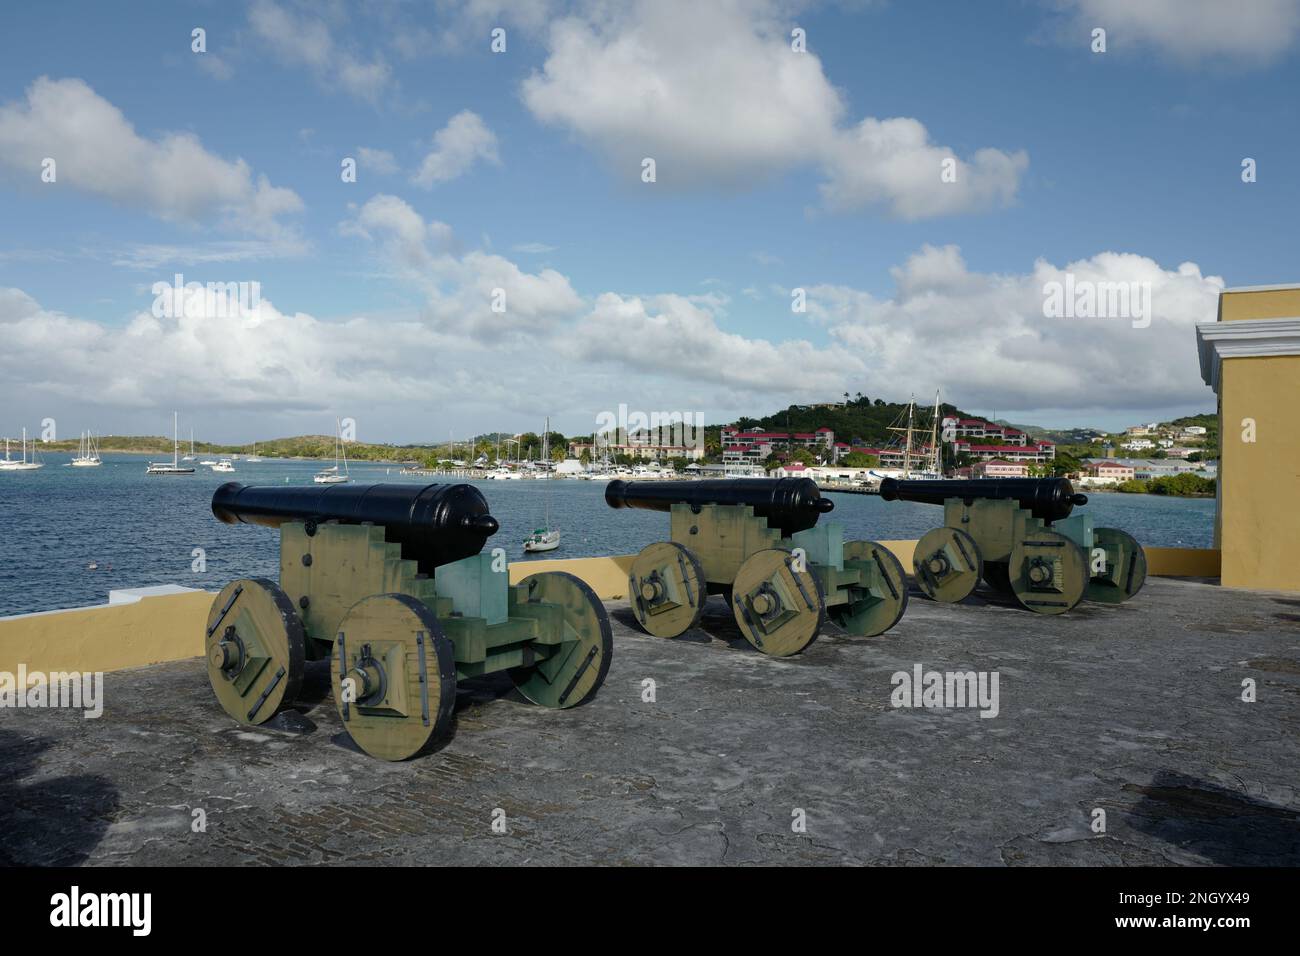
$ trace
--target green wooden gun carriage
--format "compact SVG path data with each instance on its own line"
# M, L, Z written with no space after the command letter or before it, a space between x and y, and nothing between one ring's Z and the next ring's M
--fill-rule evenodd
M756 649L772 656L789 656L807 647L821 631L828 616L851 635L872 636L888 631L901 617L907 605L906 574L889 549L870 541L844 541L841 525L817 520L835 507L831 500L821 497L815 481L804 478L679 481L611 481L604 496L611 507L669 511L671 540L650 544L637 555L629 574L629 602L640 625L651 635L675 638L698 623L709 594L726 595L742 633Z
M280 581L242 578L225 586L212 605L206 628L207 672L219 703L241 724L258 725L294 703L301 686L305 661L329 659L334 700L348 734L369 755L399 761L423 752L450 728L458 680L505 671L525 698L547 707L570 708L590 698L604 681L611 661L612 634L605 607L585 583L564 572L542 572L511 586L504 549L482 550L498 526L480 492L467 484L254 487L227 482L214 493L211 509L219 520L272 526L280 530Z
M1086 504L1087 497L1077 493L1065 478L1021 478L950 480L899 480L888 477L881 482L881 498L943 505L945 526L931 530L918 541L913 558L915 582L928 597L941 602L957 602L970 595L981 578L993 589L1014 595L1023 606L1038 613L1059 615L1085 599L1117 605L1137 594L1146 579L1147 565L1144 550L1129 534L1115 528L1094 528L1091 515L1071 515L1075 506Z

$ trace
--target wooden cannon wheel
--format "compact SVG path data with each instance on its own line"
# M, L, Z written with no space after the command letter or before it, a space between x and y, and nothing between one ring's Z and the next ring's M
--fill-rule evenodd
M211 685L222 708L239 723L257 726L297 699L303 678L305 646L303 625L290 599L275 583L261 578L233 580L216 596L208 616L205 637L206 668Z
M979 548L972 537L960 529L941 527L928 532L917 542L913 559L915 581L923 592L932 599L944 603L960 602L972 593L983 573L983 563Z
M629 573L629 603L641 626L651 635L667 638L679 636L698 624L707 596L707 582L700 562L691 550L675 542L663 541L653 543L641 550L634 560Z
M1105 569L1098 573L1093 573L1093 556L1089 555L1090 580L1085 595L1086 600L1115 604L1122 603L1137 594L1143 586L1147 573L1147 563L1143 549L1134 538L1122 530L1113 528L1096 528L1094 532L1094 547L1105 550Z
M821 587L815 575L806 569L797 570L792 552L782 549L764 549L754 553L742 564L733 583L732 602L733 612L742 633L757 649L772 656L783 657L800 652L816 639L825 620L826 609Z
M337 709L350 736L367 754L390 761L404 760L420 754L449 729L456 697L456 674L454 646L444 633L433 611L415 598L400 593L368 596L352 606L341 621L331 657L331 682Z
M528 588L528 602L560 605L562 609L563 638L553 654L528 667L512 668L509 673L519 692L535 704L555 708L573 707L589 699L605 681L611 662L613 645L612 630L606 609L594 591L578 577L566 572L541 572L523 579L520 584Z
M875 636L889 630L898 623L906 609L908 601L907 576L901 563L891 551L877 542L858 540L844 543L843 554L846 568L856 567L863 573L861 586L851 588L851 599L848 604L835 606L828 611L836 624L849 633L860 636Z
M1087 558L1082 548L1065 535L1046 529L1031 532L1013 547L1008 567L1011 586L1020 603L1031 610L1045 614L1060 614L1074 607L1082 600L1089 582Z

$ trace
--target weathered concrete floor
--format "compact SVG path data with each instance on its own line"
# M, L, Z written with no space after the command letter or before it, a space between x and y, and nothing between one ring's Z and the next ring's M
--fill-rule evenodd
M388 765L348 748L323 678L308 681L318 700L301 708L317 729L304 735L241 730L216 707L200 660L108 674L104 718L90 721L68 711L0 711L0 863L189 865L258 863L631 864L1300 864L1300 600L1286 595L1227 591L1203 583L1157 579L1132 604L1115 608L1084 604L1064 618L1046 618L977 597L956 608L915 598L899 627L877 639L825 635L799 658L774 661L748 648L719 599L713 600L702 629L674 642L644 636L621 606L612 605L617 651L606 685L593 703L570 711L546 711L523 702L500 680L462 685L454 734L441 751L414 762ZM918 663L928 670L996 670L1000 676L1000 716L981 720L976 710L891 709L891 674ZM1106 810L1106 834L1089 830L1094 807ZM492 833L493 809L504 809L509 833ZM1257 682L1257 703L1240 700L1245 677ZM791 832L795 807L806 812L807 833ZM206 811L206 833L190 828L195 808ZM646 678L656 681L656 703L641 700Z

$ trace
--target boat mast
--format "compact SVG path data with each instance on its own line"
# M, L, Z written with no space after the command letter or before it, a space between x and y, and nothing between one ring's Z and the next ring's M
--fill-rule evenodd
M937 426L940 407L940 391L936 389L935 405L932 420L930 443L932 458L932 473L937 477L941 476L940 467L940 449L937 440Z
M906 440L904 454L904 463L903 476L906 480L910 475L910 462L912 447L914 416L914 408L915 406L914 395L909 399L908 416L908 420L906 432Z

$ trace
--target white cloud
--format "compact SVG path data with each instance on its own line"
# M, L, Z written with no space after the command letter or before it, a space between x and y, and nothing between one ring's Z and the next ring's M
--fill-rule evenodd
M391 69L382 57L363 59L337 43L324 20L307 15L297 15L269 0L257 0L250 9L249 22L254 34L267 43L276 54L290 64L305 66L311 70L319 83L327 88L340 87L353 96L375 104L392 82Z
M452 180L464 174L478 160L499 164L496 137L479 116L466 109L452 117L445 127L436 132L433 138L433 149L424 159L411 181L428 189L435 184Z
M695 297L667 294L644 297L606 293L598 296L592 309L578 324L565 348L586 361L616 363L623 368L674 382L704 383L735 396L747 396L747 402L762 402L764 408L778 402L838 393L851 382L860 381L868 366L860 357L837 347L818 347L805 340L794 338L778 342L738 334L720 329L717 320L725 311L726 299L715 294Z
M1168 271L1148 257L1109 251L1059 267L1040 258L1028 273L1004 275L969 271L956 246L926 246L893 272L897 290L885 299L849 287L824 285L808 289L808 311L844 348L864 358L870 392L898 396L943 388L944 399L965 408L1005 412L1063 409L1082 411L1169 408L1206 403L1211 397L1201 381L1195 354L1194 323L1213 320L1223 281L1188 262ZM1152 313L1149 327L1137 328L1126 318L1044 318L1044 284L1064 281L1067 271L1078 282L1150 282Z
M1062 0L1061 7L1071 12L1070 41L1085 45L1093 28L1106 28L1108 50L1119 51L1151 45L1173 59L1188 62L1217 58L1255 65L1271 62L1292 47L1300 33L1300 0L1251 0L1246 4L1233 4L1217 0Z
M548 59L522 86L523 101L540 121L566 128L607 156L620 176L637 180L644 157L656 159L657 184L666 187L703 185L744 186L796 168L813 167L824 175L823 202L836 211L874 206L903 219L976 210L1011 201L1028 160L1023 153L983 149L961 162L956 182L941 182L941 159L955 155L950 148L932 144L922 123L908 118L848 120L846 105L814 53L791 51L790 19L774 0L730 0L705 5L684 0L642 0L624 9L593 4L589 16L572 16L556 21L548 34Z
M454 329L485 339L498 340L504 335L516 340L544 338L557 323L582 311L583 301L564 276L551 268L528 274L505 257L480 251L461 253L448 225L436 221L426 222L409 204L395 196L380 194L369 200L339 227L344 234L358 235L376 244L381 259L402 277L424 290L426 319L441 328ZM492 310L497 289L504 291L504 313Z
M98 406L149 409L177 393L176 368L185 368L184 392L189 402L212 408L258 408L279 412L291 409L324 410L381 403L436 401L469 384L450 366L429 359L457 346L420 322L379 321L360 316L343 322L324 322L304 313L283 313L264 297L255 314L231 318L230 300L204 292L190 299L181 318L156 318L149 309L138 312L120 327L77 319L44 308L19 289L0 289L0 334L7 342L0 359L6 389L23 382L24 389L73 402L93 394ZM376 399L375 382L383 381L383 395Z
M213 53L205 53L197 56L197 64L199 68L214 78L223 81L230 79L233 75L233 69L226 60Z
M529 254L544 254L556 251L557 247L538 242L520 243L512 247L514 251Z
M226 160L206 150L196 136L187 132L165 133L155 140L141 137L120 110L79 79L52 80L42 76L27 89L25 101L14 101L0 106L0 163L36 182L46 157L56 160L57 182L42 188L70 187L125 205L143 208L156 217L173 222L195 222L215 217L227 228L270 238L283 238L293 233L280 220L303 209L302 201L294 191L270 185L265 176L254 176L244 159Z
M154 269L167 264L190 265L237 262L264 259L302 256L309 251L309 244L298 238L285 238L271 241L259 240L225 240L194 244L134 243L110 253L112 265L138 269Z
M360 164L362 168L380 175L390 175L398 171L398 165L392 153L388 151L359 146L357 151Z

